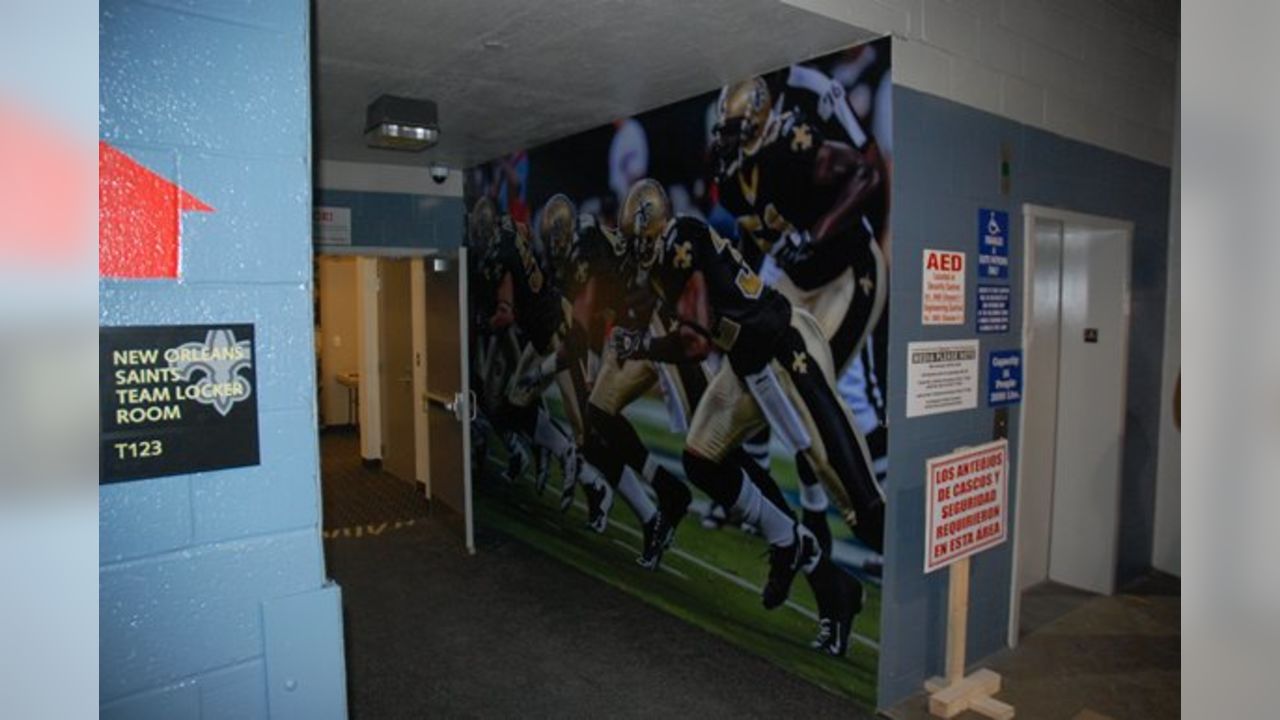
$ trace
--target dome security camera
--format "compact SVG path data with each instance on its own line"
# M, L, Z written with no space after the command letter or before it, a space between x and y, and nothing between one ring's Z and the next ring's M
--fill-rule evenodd
M449 173L449 169L447 166L440 164L432 164L430 167L430 174L435 183L442 184L448 179Z

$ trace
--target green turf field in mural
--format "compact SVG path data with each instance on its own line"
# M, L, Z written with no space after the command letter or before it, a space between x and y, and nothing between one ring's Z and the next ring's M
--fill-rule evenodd
M539 497L529 477L513 485L501 479L501 452L495 452L485 473L477 483L477 522L481 527L503 532L779 665L804 678L836 692L850 695L869 706L874 705L880 620L880 587L867 581L865 607L855 621L848 657L838 659L821 655L807 647L816 630L816 607L810 588L797 578L789 603L771 612L761 608L760 591L767 573L762 540L734 527L704 528L693 511L680 526L675 543L656 573L639 567L634 560L640 553L640 530L622 508L615 508L608 529L600 536L586 526L585 508L580 499L566 514L558 510L559 469L554 467L548 489ZM646 418L644 401L631 419L648 446L657 454L678 453L680 438ZM773 457L774 476L787 493L795 491L795 466L789 458ZM695 494L694 508L704 506L706 498ZM837 537L848 532L832 524Z

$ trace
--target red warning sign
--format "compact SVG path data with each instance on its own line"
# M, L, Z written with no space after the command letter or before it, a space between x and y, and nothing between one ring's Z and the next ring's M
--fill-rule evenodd
M1008 442L1004 439L930 459L927 463L927 520L924 569L926 573L942 568L958 560L1002 543L1007 539L1007 488Z
M922 306L922 325L963 325L965 321L965 298L966 258L965 253L952 251L924 249L921 308Z
M177 185L150 170L111 145L99 141L99 268L101 277L128 278L178 278L179 272L181 222L180 213L184 211L211 212L212 208Z

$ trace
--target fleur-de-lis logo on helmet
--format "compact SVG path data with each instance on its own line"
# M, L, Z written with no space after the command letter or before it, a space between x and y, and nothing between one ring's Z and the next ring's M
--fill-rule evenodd
M757 77L722 87L716 106L717 119L712 129L712 153L715 160L715 173L719 181L724 182L742 169L742 157L754 155L761 146L773 107L773 101L767 82L762 78Z
M662 252L662 236L666 225L671 216L670 203L666 193L661 184L650 178L645 178L634 184L628 193L624 202L619 224L633 257L640 268L648 269L660 260Z

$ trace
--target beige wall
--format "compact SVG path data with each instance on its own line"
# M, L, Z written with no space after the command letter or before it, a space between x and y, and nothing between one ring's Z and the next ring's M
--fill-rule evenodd
M359 371L359 347L357 301L356 265L354 257L322 256L318 258L319 268L320 308L320 390L319 407L324 425L354 424L354 419L349 417L347 389L336 381L339 374Z

